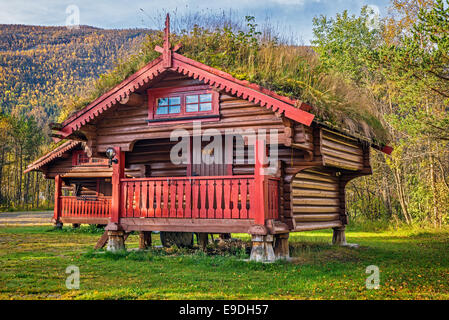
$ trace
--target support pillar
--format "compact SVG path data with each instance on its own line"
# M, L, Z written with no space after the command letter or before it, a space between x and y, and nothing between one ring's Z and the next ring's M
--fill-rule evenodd
M152 237L151 239L152 232L150 231L141 231L139 234L139 249L144 250L150 248L152 244Z
M223 233L219 234L219 241L222 242L227 240L231 240L231 234L229 233Z
M289 253L289 247L288 243L289 233L284 233L282 234L277 234L275 237L275 243L274 252L276 259L284 259L286 260L290 258Z
M276 259L275 254L273 248L273 239L274 241L273 235L252 235L252 248L250 258L251 261L262 262L274 262Z
M62 229L63 224L60 220L61 212L61 201L62 181L60 175L56 175L55 178L55 189L54 202L55 200L54 209L53 223L54 222L56 228L61 229Z
M108 232L108 238L107 251L111 251L113 252L127 249L126 248L125 245L126 236L120 224L120 220L121 196L121 180L124 176L125 160L125 156L120 147L114 147L115 155L115 161L112 162L112 176L111 180L112 188L112 193L111 210L110 221L104 230Z
M198 238L198 242L200 246L200 248L204 251L206 251L206 249L208 242L208 233L199 233L197 234Z
M335 245L340 245L344 246L347 245L345 235L345 226L340 227L334 228L333 229L333 233L332 244Z
M112 223L119 224L120 217L121 199L121 181L124 177L125 161L125 157L124 152L122 152L120 147L114 147L115 154L115 158L116 162L113 162L112 167L112 176L111 180L112 188L111 214L110 221Z
M107 251L115 252L117 251L121 251L126 249L125 244L125 235L124 231L120 230L116 231L108 231L108 238Z
M255 162L254 173L254 188L255 220L255 224L258 225L265 226L265 218L268 211L268 181L266 175L265 167L267 163L266 149L265 140L261 139L255 140L254 151Z

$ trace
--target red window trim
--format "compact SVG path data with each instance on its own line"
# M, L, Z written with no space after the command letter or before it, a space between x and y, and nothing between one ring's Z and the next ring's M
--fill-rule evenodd
M162 88L148 89L147 91L149 99L148 100L149 107L148 112L148 119L149 125L156 123L162 124L166 122L190 122L195 120L214 121L219 120L219 93L211 88L210 86L192 86L188 87ZM199 95L201 94L212 94L212 110L206 111L186 112L186 95ZM181 112L174 114L157 115L156 112L157 107L156 102L158 98L167 97L172 97L175 96L181 96Z
M72 166L77 166L85 164L87 162L80 163L79 161L79 157L82 155L86 154L86 158L87 156L87 155L84 150L74 150L72 154Z

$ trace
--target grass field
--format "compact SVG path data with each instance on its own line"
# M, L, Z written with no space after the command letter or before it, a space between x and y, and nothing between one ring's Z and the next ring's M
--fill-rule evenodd
M0 299L7 299L449 299L449 230L437 231L393 231L371 232L347 231L347 242L360 244L360 248L333 247L329 245L332 231L317 231L291 235L290 239L292 262L277 262L273 264L260 264L243 261L248 257L243 249L236 249L224 254L211 248L211 255L196 250L162 249L155 248L147 252L132 251L120 254L98 253L91 249L101 234L86 226L73 232L69 227L57 232L50 226L32 226L28 227L0 227ZM65 287L66 269L71 264L80 268L80 290L70 290ZM364 284L368 276L365 272L368 265L377 265L380 270L380 288L368 290ZM127 242L128 248L137 248L138 235L131 235ZM153 233L153 244L159 244L159 236ZM233 235L248 241L248 235Z

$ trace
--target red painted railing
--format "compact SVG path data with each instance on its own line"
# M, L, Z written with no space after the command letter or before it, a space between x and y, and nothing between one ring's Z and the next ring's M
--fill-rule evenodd
M100 197L94 198L70 196L60 196L61 217L65 217L102 218L108 218L111 213L111 197Z
M279 178L268 177L264 181L267 196L263 198L266 204L258 207L265 207L265 213L256 211L258 198L255 191L255 176L226 176L202 177L177 177L126 179L120 179L121 200L120 217L215 219L255 219L261 214L260 220L271 219L277 219L279 215ZM59 196L60 213L58 217L85 218L112 218L112 197L89 197Z
M218 219L254 219L255 215L254 195L254 176L220 176L210 177L197 177L122 179L121 217L147 217Z

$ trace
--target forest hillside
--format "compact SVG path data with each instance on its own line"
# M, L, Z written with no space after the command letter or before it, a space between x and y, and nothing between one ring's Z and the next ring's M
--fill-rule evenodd
M138 49L149 29L106 30L82 25L79 29L69 29L65 27L52 27L17 25L0 25L0 207L8 208L20 206L25 203L31 207L40 206L42 200L50 198L51 183L44 180L38 174L22 175L23 170L27 163L46 151L50 142L48 124L58 117L62 106L75 96L82 95L82 91L102 74L113 68L119 59L124 59Z
M98 76L112 68L119 57L124 58L138 48L148 30L137 29L127 30L106 30L82 25L78 30L71 30L64 27L51 27L16 25L0 25L0 109L2 113L18 115L33 113L38 121L45 121L54 117L59 111L58 107L62 105L69 95L78 94L80 89L88 82L98 78Z

